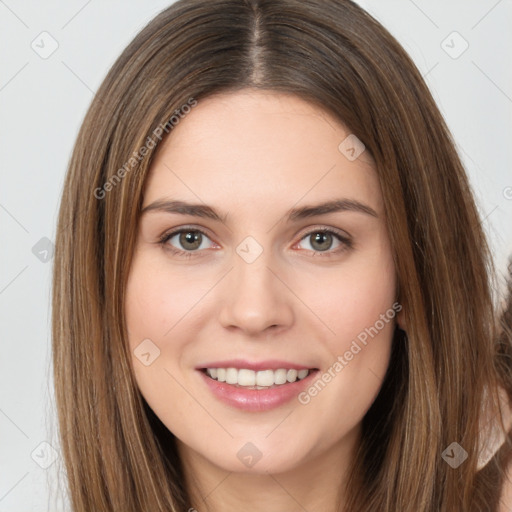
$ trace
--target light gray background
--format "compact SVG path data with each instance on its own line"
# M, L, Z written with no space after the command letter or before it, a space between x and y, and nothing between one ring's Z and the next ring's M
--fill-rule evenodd
M94 93L117 56L147 21L172 2L167 1L75 0L66 1L0 0L0 143L1 157L0 214L1 237L0 310L1 325L0 366L0 512L45 511L70 510L64 503L56 503L57 482L64 482L58 460L47 469L40 468L60 454L55 429L50 367L50 297L51 253L45 253L45 238L54 240L57 209L66 168L78 129ZM512 255L512 68L511 63L512 33L512 0L379 0L361 0L360 4L380 20L398 39L410 54L425 77L453 134L473 185L483 221L494 251L498 270L504 274L508 255ZM51 50L52 37L59 46L48 58L42 58L30 45L42 52ZM466 45L470 45L465 52L453 59ZM46 30L51 36L39 35Z

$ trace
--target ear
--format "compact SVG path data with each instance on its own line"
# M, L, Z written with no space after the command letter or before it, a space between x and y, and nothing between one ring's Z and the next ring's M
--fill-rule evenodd
M402 308L398 313L396 317L397 326L404 331L407 331L407 327L406 316L404 308L402 306Z

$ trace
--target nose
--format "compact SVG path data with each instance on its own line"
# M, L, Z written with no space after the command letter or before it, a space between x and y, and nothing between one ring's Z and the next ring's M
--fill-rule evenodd
M248 335L253 336L284 330L290 327L294 322L293 296L283 281L287 282L273 267L271 258L267 251L263 251L256 261L248 263L237 254L234 254L234 267L227 278L222 290L223 297L220 315L220 321L223 327L231 330L238 329Z

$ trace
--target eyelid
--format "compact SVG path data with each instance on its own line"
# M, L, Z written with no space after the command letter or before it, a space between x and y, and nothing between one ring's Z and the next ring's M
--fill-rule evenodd
M333 235L340 243L340 247L333 249L329 249L325 251L316 251L307 250L305 251L312 254L312 256L326 258L335 257L353 248L353 237L345 231L330 226L322 225L313 225L305 228L299 236L299 240L291 247L295 247L308 237L316 233L328 233Z
M204 228L190 225L186 225L174 228L173 228L164 232L158 239L158 243L163 243L167 241L171 238L180 233L189 231L192 232L198 232L200 233L212 241L215 245L220 245L212 240L212 236ZM193 251L183 251L186 252L195 252ZM196 252L201 252L200 250Z
M315 225L304 228L294 237L299 237L298 241L294 243L292 247L297 245L310 235L321 232L333 234L344 247L333 250L319 251L307 251L314 254L326 257L333 256L352 247L352 237L345 231L330 226L322 225ZM191 225L184 225L169 230L165 232L159 237L158 242L171 252L180 256L191 257L204 255L205 250L188 251L179 249L166 243L172 238L178 234L188 231L193 231L201 233L216 245L219 246L212 238L204 228Z
M331 232L337 235L341 238L347 240L352 238L350 234L347 232L338 228L321 224L316 225L308 226L300 231L296 236L299 237L301 241L305 236L318 232Z

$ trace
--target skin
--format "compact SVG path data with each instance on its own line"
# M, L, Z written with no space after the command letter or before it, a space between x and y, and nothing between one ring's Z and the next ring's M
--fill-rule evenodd
M305 406L295 399L273 410L261 412L242 411L220 402L209 390L195 367L206 362L236 358L251 360L284 359L326 371L364 329L372 326L396 301L395 272L378 180L373 161L367 151L351 162L337 147L351 132L325 112L295 96L247 89L202 100L175 128L160 147L146 184L143 209L159 199L208 204L227 217L222 221L154 210L143 213L127 288L126 309L131 354L143 340L149 339L161 352L148 367L133 355L133 366L139 389L152 409L177 438L196 509L228 512L243 510L250 501L252 511L336 510L337 491L343 483L360 438L360 422L378 394L387 368L396 318L386 324L331 382ZM372 208L378 216L356 211L333 212L295 221L286 220L287 210L341 198L356 200ZM202 229L206 234L196 252L180 242L179 234L160 244L161 235L181 227ZM337 230L352 241L350 248L334 237L327 251L319 250L313 239L317 228ZM264 250L254 262L248 264L235 250L247 236L253 237ZM250 468L241 463L236 453L249 441L262 453L261 459ZM189 258L171 253L171 247L194 253Z

